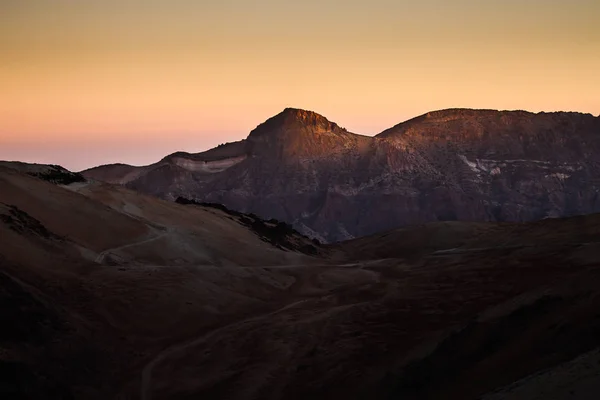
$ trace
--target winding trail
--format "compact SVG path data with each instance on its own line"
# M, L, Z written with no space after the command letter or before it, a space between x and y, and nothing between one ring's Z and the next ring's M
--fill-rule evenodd
M182 343L171 346L162 351L143 368L140 391L140 400L152 400L151 388L152 374L154 368L163 361L176 353L184 351L188 348L193 347L234 326L257 322L261 320L277 314L293 307L310 299L303 299L284 306L274 311L247 318L243 320L234 322L218 328L190 341L186 341Z
M104 259L109 253L118 251L127 248L145 244L149 243L153 241L158 240L168 235L172 231L168 228L167 230L153 237L136 242L128 244L107 249L103 251L98 254L95 260L96 263L103 263Z

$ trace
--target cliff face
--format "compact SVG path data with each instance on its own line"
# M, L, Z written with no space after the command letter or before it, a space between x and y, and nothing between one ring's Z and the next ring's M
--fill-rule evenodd
M139 168L119 166L117 175L113 166L99 167L83 172L86 177L120 183L137 190L170 199L181 196L202 201L223 203L230 208L292 223L302 232L326 241L335 241L369 234L410 224L441 220L492 221L524 221L600 211L600 118L578 113L530 113L522 111L504 111L455 109L432 112L400 124L374 137L353 134L313 112L294 109L287 109L254 129L246 140L229 144L198 154L176 153L153 165Z

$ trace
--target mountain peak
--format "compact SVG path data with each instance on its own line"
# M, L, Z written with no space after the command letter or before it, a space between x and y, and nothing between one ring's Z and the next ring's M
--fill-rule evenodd
M287 115L291 115L299 117L311 115L315 115L324 118L323 116L315 112L310 110L306 110L302 108L289 107L285 107L283 111L276 115L284 114Z
M255 128L248 136L249 139L254 139L265 136L288 134L295 132L328 132L343 131L340 127L323 116L315 112L296 108L285 108L282 112L270 118Z
M302 109L297 108L287 107L280 113L277 115L282 115L287 117L303 119L308 118L317 118L326 119L325 117L313 111Z
M536 127L547 125L553 125L560 122L574 124L579 120L593 121L593 115L573 112L544 112L534 113L522 110L502 110L458 108L451 108L429 112L401 123L380 133L375 137L382 138L389 138L398 137L409 134L425 137L432 137L441 136L448 137L452 136L456 138L460 136L479 135L483 132L498 135L502 132L506 133L521 134L537 129Z
M319 124L337 126L336 124L331 122L324 116L313 111L296 108L290 108L288 107L278 114L269 119L265 123L272 121L278 123L282 123L288 126L293 124L308 125L321 125Z
M350 142L356 142L358 136L350 133L316 112L294 108L285 108L282 112L270 118L251 131L247 139L247 149L250 154L268 154L272 156L276 154L284 158L296 156L311 157L322 156L339 150L348 146Z

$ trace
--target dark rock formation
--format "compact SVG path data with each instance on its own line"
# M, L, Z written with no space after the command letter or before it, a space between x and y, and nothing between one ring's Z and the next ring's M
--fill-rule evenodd
M325 252L320 247L320 242L316 239L311 239L295 230L292 226L284 222L273 219L266 221L252 213L246 214L230 209L219 203L198 202L180 197L175 200L178 204L191 205L195 205L217 209L227 214L256 234L264 241L282 250L289 250L311 255L315 255Z
M313 112L294 109L287 109L255 128L245 140L226 144L200 154L175 153L150 166L132 167L121 165L97 167L83 172L86 177L122 184L140 191L173 200L180 196L206 202L221 203L230 208L288 222L304 234L330 242L369 234L397 227L431 221L525 221L595 212L600 211L600 118L587 114L559 112L534 114L529 112L455 109L432 112L400 124L374 137L353 134Z

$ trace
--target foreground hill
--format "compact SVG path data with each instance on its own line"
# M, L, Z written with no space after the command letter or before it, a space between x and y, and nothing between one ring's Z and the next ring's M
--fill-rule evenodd
M208 205L168 202L113 185L91 181L61 185L0 166L0 323L0 394L3 398L40 399L51 398L74 399L307 399L474 399L483 396L490 399L563 399L582 394L598 397L600 385L598 355L600 344L600 214L527 223L501 223L437 222L323 247L285 228L286 243L272 241L278 224ZM315 246L311 254L300 252L303 244Z
M197 154L175 153L154 164L143 167L134 167L121 164L97 167L83 172L86 177L124 185L141 192L172 200L178 197L225 204L230 208L288 222L305 234L329 242L363 236L402 226L442 220L515 222L600 212L600 181L600 118L587 114L558 112L533 114L528 112L454 109L432 112L400 124L374 137L353 134L313 112L287 108L253 130L246 139Z

